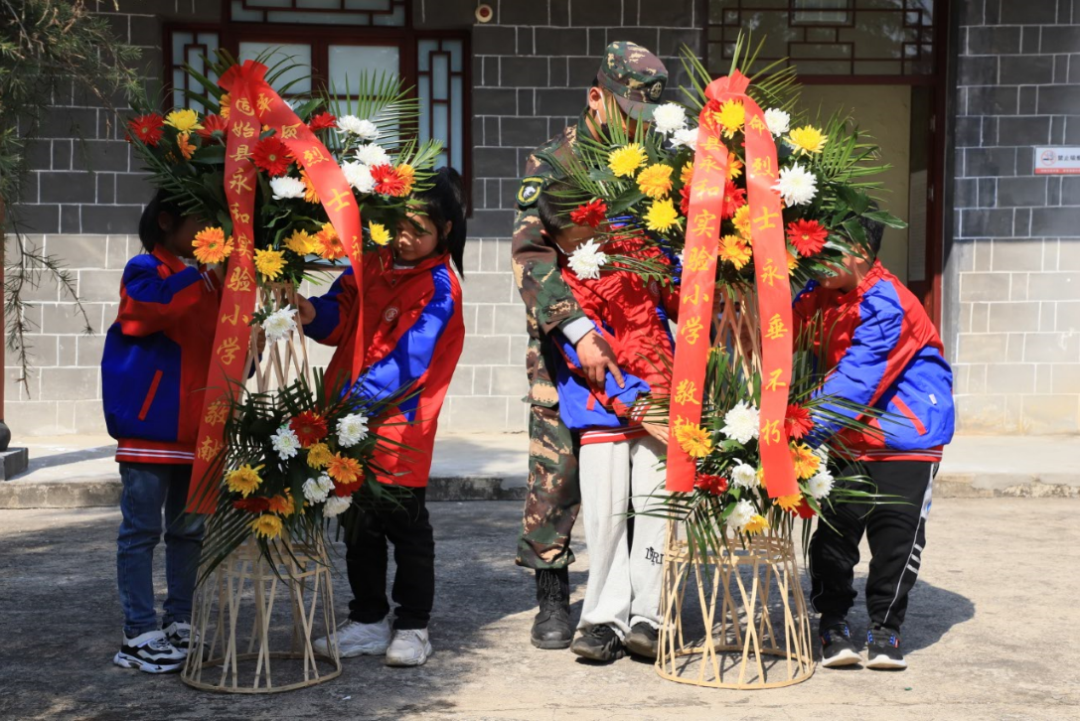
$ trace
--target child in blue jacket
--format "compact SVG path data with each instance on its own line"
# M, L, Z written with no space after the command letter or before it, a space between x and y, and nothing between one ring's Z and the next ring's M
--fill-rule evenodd
M161 190L143 211L138 232L146 252L129 260L122 276L118 317L107 333L101 366L104 410L108 431L117 441L122 490L117 555L118 588L124 615L124 639L113 663L153 674L180 670L189 644L191 611L203 531L201 523L185 520L184 514L215 326L206 320L217 317L222 288L218 275L193 261L193 237L204 226L195 217L183 215ZM162 507L165 511L166 577L168 590L161 622L156 614L152 567L154 550L162 535Z
M867 666L876 669L906 669L900 646L900 633L910 593L920 570L933 479L937 472L944 446L951 441L954 425L951 370L944 358L941 339L919 300L875 258L881 243L883 225L867 223L869 259L849 254L834 274L811 283L795 301L796 318L805 322L821 313L818 357L830 372L819 394L881 410L881 418L860 418L872 431L838 430L837 423L815 413L812 435L819 442L831 436L845 463L851 464L841 475L868 474L880 493L900 497L906 502L882 504L845 503L823 508L823 519L812 539L809 550L813 605L819 613L824 667L852 665L861 661L845 618L857 595L852 584L862 536L867 535L872 555L865 596L871 625L867 633ZM856 412L838 405L826 405L831 412L852 417Z

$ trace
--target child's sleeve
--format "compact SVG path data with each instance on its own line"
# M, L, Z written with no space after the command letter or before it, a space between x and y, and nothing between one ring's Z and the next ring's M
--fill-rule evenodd
M303 327L305 335L325 345L335 346L339 344L345 324L352 316L357 296L357 287L353 271L350 266L336 279L327 293L321 296L308 299L316 309L315 319Z
M425 305L414 323L407 327L396 340L392 351L368 367L354 386L353 393L372 401L382 400L411 387L424 378L433 362L445 362L456 363L457 359L444 358L434 359L440 341L455 315L460 312L449 278L436 276L435 281L435 291Z
M203 272L192 266L178 273L162 277L152 256L139 256L128 263L122 277L123 290L117 319L124 334L131 336L144 336L165 330L172 325L207 294L219 292L220 284L214 272Z
M647 382L636 376L624 373L624 385L621 389L610 370L605 372L605 387L601 395L589 386L590 390L595 399L621 418L630 418L632 409L637 400L650 392L650 388ZM573 344L560 333L556 333L560 349L570 371L578 376L582 375L581 364Z
M861 321L854 333L851 343L835 368L828 376L822 388L814 394L815 398L836 397L861 406L872 406L896 379L899 373L910 359L910 355L901 343L904 314L899 302L884 296L876 294L864 296L860 304ZM820 443L839 430L839 423L815 412L813 437ZM832 403L827 403L819 409L854 419L860 415L855 411Z

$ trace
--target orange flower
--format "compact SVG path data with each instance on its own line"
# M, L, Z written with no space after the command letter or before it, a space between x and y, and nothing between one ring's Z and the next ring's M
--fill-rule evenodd
M190 143L190 136L187 132L178 134L177 139L177 145L182 155L186 160L190 160L196 148L196 146Z
M301 172L301 179L305 186L305 191L304 200L309 203L316 204L320 202L319 197L313 183L307 173L307 171L302 169Z
M692 161L683 166L680 176L681 182L685 185L690 184L692 180L694 165Z
M284 517L291 516L295 511L295 503L290 493L286 492L285 495L279 495L268 499L268 510L279 515Z
M220 263L230 255L233 249L232 238L226 239L222 228L218 227L207 227L197 233L194 239L193 246L195 258L201 263L207 264Z
M406 195L412 192L413 187L415 180L415 170L411 165L403 163L398 166L396 170L404 185L402 194Z
M228 93L224 93L219 100L219 114L221 118L228 120L230 116L231 106L231 95Z
M803 443L790 443L791 456L794 469L798 478L804 480L814 476L818 469L820 463L820 459L813 451L810 447Z
M733 180L737 178L742 174L742 170L744 166L743 162L739 160L734 152L729 152L728 180Z
M358 482L362 477L362 468L358 460L340 455L335 453L334 456L330 459L327 470L328 475L337 483L345 485L351 485Z
M797 492L797 493L788 495L780 496L775 499L778 506L789 513L795 513L802 501L802 494Z
M740 207L735 213L733 218L733 222L738 232L748 243L752 243L752 223L750 215L750 207L748 204Z
M315 250L321 257L327 260L335 260L344 256L345 251L335 228L329 223L325 223L320 231L314 236L315 242Z
M741 270L751 259L752 253L748 245L738 235L726 235L721 238L719 252L719 258L723 261L731 262L737 270Z

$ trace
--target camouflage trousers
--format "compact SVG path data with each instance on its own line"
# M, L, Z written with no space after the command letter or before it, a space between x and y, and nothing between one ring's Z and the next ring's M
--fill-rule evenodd
M570 545L570 537L580 506L580 494L577 457L578 447L573 434L562 422L557 409L532 404L529 425L530 438L529 477L516 563L521 566L536 569L554 569L566 567L575 560Z

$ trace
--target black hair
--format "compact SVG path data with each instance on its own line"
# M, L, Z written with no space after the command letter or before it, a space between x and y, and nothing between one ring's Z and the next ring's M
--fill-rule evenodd
M885 227L883 223L861 216L859 216L859 222L863 229L866 237L866 248L870 251L871 255L870 260L876 259L880 251ZM877 210L876 203L870 209Z
M570 213L566 201L560 197L560 193L565 193L570 187L564 183L555 182L548 185L541 192L537 202L537 210L543 230L549 235L552 240L556 239L565 227L571 224Z
M140 219L138 231L141 242L146 252L151 253L165 238L166 233L159 224L159 214L168 213L173 219L173 227L178 226L183 216L180 205L169 199L165 190L159 188L154 196L144 209Z
M463 181L459 173L451 167L440 167L434 174L432 187L422 192L417 193L413 196L422 203L424 213L434 224L439 242L439 248L448 252L460 277L464 278L463 263L463 256L467 232L465 212L466 200ZM445 229L448 221L451 225L448 234Z

